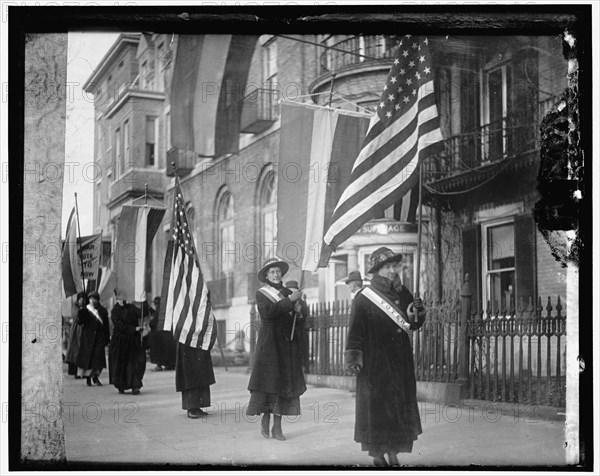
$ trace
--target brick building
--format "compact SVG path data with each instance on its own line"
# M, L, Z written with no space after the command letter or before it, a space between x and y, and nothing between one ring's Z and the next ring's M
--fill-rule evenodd
M103 167L102 179L96 184L94 224L110 243L114 238L114 224L122 205L142 196L144 184L149 183L149 193L170 209L174 183L171 162L176 162L190 222L224 342L230 344L237 330L248 331L252 298L257 287L256 272L265 259L274 255L277 238L277 191L280 118L278 100L283 98L354 110L374 110L398 46L398 39L391 36L307 35L295 38L261 35L253 55L245 95L234 100L243 100L239 153L208 159L170 146L169 88L177 42L177 35L124 34L120 37L86 83L86 90L95 94L96 122L96 162ZM422 273L417 277L414 272L417 226L402 221L401 202L389 208L380 217L367 223L334 254L328 267L306 277L304 286L308 301L330 301L350 297L343 280L353 268L365 275L370 253L381 245L404 253L404 283L412 289L419 278L421 289L436 294L459 288L465 273L469 273L478 307L519 307L519 301L539 295L565 295L565 273L552 257L533 220L532 211L537 198L536 179L539 162L538 127L540 119L566 85L566 62L562 59L560 38L547 37L499 37L435 38L433 42L438 103L445 143L444 152L427 161ZM148 267L150 293L159 294L170 216L168 212L155 239L152 262Z

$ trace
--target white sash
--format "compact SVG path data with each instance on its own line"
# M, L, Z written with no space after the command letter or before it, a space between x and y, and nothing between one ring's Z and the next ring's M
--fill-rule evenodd
M389 301L374 290L369 286L362 290L361 294L367 298L379 308L400 328L406 332L410 329L410 325L400 313L394 307Z
M88 310L92 313L101 324L103 324L103 322L101 317L99 314L97 309L96 309L91 303L86 306Z
M283 295L278 291L274 288L268 285L261 287L258 291L260 292L268 298L273 302L277 302L283 299Z

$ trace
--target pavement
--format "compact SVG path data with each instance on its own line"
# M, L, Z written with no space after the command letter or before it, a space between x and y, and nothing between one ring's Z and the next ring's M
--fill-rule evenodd
M222 465L238 469L270 466L307 467L372 467L372 460L353 439L355 396L350 391L309 385L301 399L302 415L298 417L284 417L283 431L288 440L265 439L260 434L259 418L245 416L245 408L249 399L247 385L249 377L246 368L215 368L216 384L211 387L212 406L206 409L209 415L197 420L189 419L181 406L181 395L175 391L175 371L153 372L153 364L148 363L141 393L135 396L130 393L120 394L108 382L107 372L100 376L103 387L87 387L84 380L76 380L64 371L63 417L65 428L67 461L73 468L103 465L134 469L141 465L168 465L173 469L186 469L192 466ZM415 443L412 454L399 454L400 463L408 468L466 466L507 466L565 466L564 443L564 422L544 420L527 408L503 414L492 404L458 407L420 401L420 409L423 433Z

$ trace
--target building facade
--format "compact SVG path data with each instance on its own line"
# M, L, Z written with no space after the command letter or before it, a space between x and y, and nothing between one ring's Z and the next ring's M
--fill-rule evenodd
M149 194L171 209L175 162L204 275L208 282L223 342L231 346L240 329L250 336L252 302L257 288L256 272L265 260L275 255L277 239L277 200L280 112L279 99L288 99L359 111L374 111L400 41L392 36L305 35L294 38L262 35L253 54L246 91L235 101L243 101L239 153L205 159L192 152L170 147L169 90L178 36L174 35L123 34L114 45L85 85L95 97L96 119L96 162L104 171L96 186L94 223L110 243L114 241L114 226L121 206L141 197L147 182ZM400 202L369 222L335 252L328 267L305 276L304 291L309 302L349 299L349 292L343 281L350 271L357 269L366 277L370 253L382 245L404 254L404 284L413 290L418 278L421 290L439 296L446 290L459 289L467 272L478 307L496 309L525 307L539 295L565 295L565 277L535 225L532 214L537 197L536 180L539 163L539 120L566 86L566 62L562 59L560 38L547 37L498 37L432 38L435 61L436 92L444 139L444 151L426 162L421 273L415 273L417 226L404 220L408 200ZM150 293L159 294L170 216L168 212L154 242L152 263L147 267ZM119 86L112 98L104 93L116 82Z

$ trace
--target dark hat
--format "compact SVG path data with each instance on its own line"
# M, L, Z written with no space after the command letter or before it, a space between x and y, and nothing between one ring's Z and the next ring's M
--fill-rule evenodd
M88 298L96 297L95 298L99 300L100 300L100 296L98 292L94 291L93 291L88 294Z
M262 267L258 272L257 275L260 282L266 282L266 275L270 267L277 267L281 268L282 277L286 274L289 269L289 265L285 261L281 261L275 258L271 258L264 263Z
M83 292L78 292L76 298L78 301L81 298L83 298L87 300L87 295L86 293L82 291Z
M390 249L386 247L381 247L374 251L371 255L369 260L369 264L370 268L367 273L371 274L375 273L383 266L388 263L392 263L401 261L402 257L401 253L396 254Z
M345 279L345 283L348 284L353 281L357 281L361 282L363 281L360 271L356 270L349 273L348 277Z
M294 280L289 280L285 285L286 288L300 289L299 288L298 282Z

